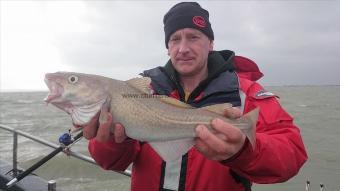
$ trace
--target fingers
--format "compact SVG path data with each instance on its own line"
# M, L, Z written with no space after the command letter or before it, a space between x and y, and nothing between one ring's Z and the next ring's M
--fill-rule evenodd
M226 108L225 108L224 112L224 116L231 119L235 119L240 117L242 116L242 112L239 108L235 107L228 107Z
M98 126L98 119L99 113L97 113L85 127L84 125L83 132L83 136L87 139L91 139L95 137L97 132Z
M215 159L213 158L214 154L214 151L211 149L210 148L206 143L199 138L196 138L195 141L195 148L205 156L210 159Z
M113 119L111 114L110 113L106 113L105 116L106 121L105 122L101 116L100 124L99 128L98 128L96 133L97 133L95 137L97 141L101 142L105 142L109 140L112 136L111 130L113 125Z
M213 160L225 160L231 157L239 151L242 147L245 141L245 135L237 128L219 119L215 119L211 121L212 130L209 130L206 126L202 125L198 125L195 130L197 135L196 142L196 149L202 153L206 157Z
M225 136L225 141L230 142L232 143L241 141L245 136L241 131L241 130L235 127L230 124L225 122L220 119L216 118L217 119L212 120L211 124L213 129Z
M197 143L200 145L196 145L198 150L204 153L208 153L207 154L213 151L216 152L217 153L224 153L228 152L228 146L224 141L214 134L209 131L206 127L202 125L198 125L196 128L196 133L197 135L203 143ZM211 150L213 150L212 151L208 151Z
M102 110L99 117L98 114L91 120L89 124L85 126L83 130L83 134L86 139L90 139L94 138L98 141L101 142L105 142L113 138L114 136L114 138L117 143L121 143L127 138L124 127L120 124L118 123L114 123L113 119L112 114L106 111Z
M114 135L116 143L122 143L127 137L125 133L125 129L120 123L116 123L118 124L115 124Z

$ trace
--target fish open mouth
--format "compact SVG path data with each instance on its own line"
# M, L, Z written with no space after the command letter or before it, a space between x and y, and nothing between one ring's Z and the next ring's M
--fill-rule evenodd
M45 80L45 82L48 87L50 92L49 93L45 99L44 97L44 101L47 103L49 103L61 96L63 91L63 87L54 81L50 80L46 77Z

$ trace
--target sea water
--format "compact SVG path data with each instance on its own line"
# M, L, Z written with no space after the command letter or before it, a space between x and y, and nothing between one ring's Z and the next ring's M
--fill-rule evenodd
M311 190L319 190L320 181L324 184L327 191L340 191L340 141L340 86L283 86L281 87L267 87L265 88L280 97L280 102L285 109L295 118L295 122L300 129L309 155L309 159L297 175L288 181L284 183L265 185L254 184L253 190L258 191L277 190L275 191L297 190L305 190L306 179L311 181ZM70 118L66 113L53 106L48 106L43 102L43 98L47 95L47 92L0 92L0 123L21 130L52 142L57 143L58 137L67 131L72 125ZM36 170L35 173L48 180L52 179L57 181L57 187L63 190L80 191L130 190L130 178L112 171L106 171L95 165L84 162L62 154L58 155ZM19 136L18 157L19 166L26 169L53 150L53 149ZM6 131L0 129L0 159L12 161L12 134ZM86 140L82 140L73 146L71 150L88 155Z

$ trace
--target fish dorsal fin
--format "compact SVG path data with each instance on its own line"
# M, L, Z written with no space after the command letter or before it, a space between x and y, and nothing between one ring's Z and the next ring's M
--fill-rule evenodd
M185 153L189 151L189 149L193 147L194 143L194 139L179 139L181 140L176 140L161 142L149 142L149 143L151 146L158 154L163 160L167 162L174 161L178 159L184 155Z
M126 81L127 84L140 91L146 94L152 94L152 89L150 88L151 78L147 77L135 77L137 78L133 78Z
M195 108L190 105L180 101L174 98L162 95L159 96L160 101L163 101L161 102L166 103L177 107L189 109L191 109Z
M206 106L201 108L201 109L210 111L211 112L216 113L216 114L224 116L226 111L227 111L227 109L232 107L232 104L228 103L221 103L223 104L218 104Z
M150 88L151 78L147 77L139 77L141 78L136 77L128 80L126 82L128 85L146 94L152 94L152 89ZM193 107L174 98L169 97L164 95L154 95L154 98L159 98L160 101L177 107L184 108L193 108Z

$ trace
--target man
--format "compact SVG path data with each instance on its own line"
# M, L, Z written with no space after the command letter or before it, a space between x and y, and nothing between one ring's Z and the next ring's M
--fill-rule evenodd
M164 17L165 44L167 48L170 59L164 67L159 67L142 72L144 76L149 76L152 80L151 85L156 94L161 94L176 98L193 106L198 107L227 102L232 104L236 109L227 112L229 117L239 117L242 113L246 113L255 108L261 108L256 130L256 146L252 147L245 135L236 127L217 119L212 121L212 128L217 131L212 133L203 125L197 125L196 130L197 137L195 147L189 150L180 160L166 163L158 156L148 143L136 141L127 137L124 132L124 125L113 121L115 117L108 114L108 121L98 125L97 118L93 119L89 125L84 128L84 136L89 140L89 151L98 164L105 169L118 170L125 170L132 162L131 190L138 190L227 190L234 191L251 189L251 183L274 183L286 181L296 174L307 158L299 130L293 123L292 117L283 110L273 94L267 92L255 81L262 76L255 63L243 57L235 56L232 51L213 51L214 34L209 21L209 13L197 3L185 2L173 6ZM109 132L114 123L114 135ZM231 111L236 115L230 116Z

